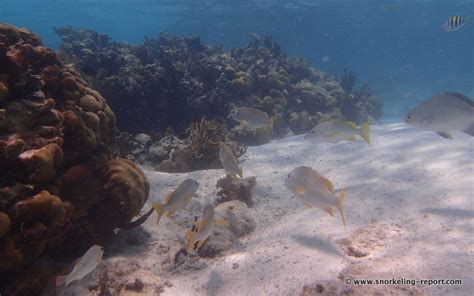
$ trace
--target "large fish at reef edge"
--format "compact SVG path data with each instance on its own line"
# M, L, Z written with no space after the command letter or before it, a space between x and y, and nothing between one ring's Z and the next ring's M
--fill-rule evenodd
M468 97L458 93L452 92L445 92L434 96L423 102L408 112L405 118L405 123L430 131L433 131L442 137L452 139L451 132L462 131L474 137L474 102Z

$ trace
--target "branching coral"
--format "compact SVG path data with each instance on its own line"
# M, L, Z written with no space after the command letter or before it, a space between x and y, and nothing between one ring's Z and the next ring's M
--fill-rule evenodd
M212 158L216 157L212 154L218 151L218 144L224 140L224 135L222 131L222 126L218 124L215 120L209 120L204 117L201 121L192 123L190 128L188 130L189 134L190 148L194 156L199 159L205 156Z
M354 89L355 83L357 77L356 73L352 71L348 71L347 69L344 69L344 72L339 78L336 74L336 80L338 80L341 86L347 94L348 93L352 93L353 89Z
M372 118L378 120L382 115L382 111L383 103L381 99L374 95L373 91L370 88L367 83L363 84L360 89L356 90L355 87L357 76L355 72L344 70L343 76L336 78L344 89L345 95L341 109L343 114L350 120L360 123Z
M156 169L169 172L180 172L192 170L196 170L210 168L220 168L220 163L218 155L219 151L219 143L224 142L228 144L236 153L239 156L246 152L246 146L240 146L226 137L226 134L221 124L214 120L203 118L199 122L195 122L187 129L188 137L184 142L178 143L176 147L172 148L169 159L162 161Z

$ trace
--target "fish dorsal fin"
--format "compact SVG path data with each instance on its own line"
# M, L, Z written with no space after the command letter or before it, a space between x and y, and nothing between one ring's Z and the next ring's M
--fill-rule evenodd
M193 193L189 193L191 194L186 195L186 200L189 201L192 199Z
M306 188L303 186L296 186L295 188L295 192L298 194L304 194L306 192Z
M332 182L328 179L324 177L320 177L325 183L327 187L330 190L328 191L334 192L334 186Z
M468 97L464 95L459 93L451 92L447 91L449 92L444 92L443 95L447 95L455 97L463 101L472 107L474 107L474 102Z
M357 124L355 122L351 121L346 121L346 124L352 128L356 129L357 128Z
M174 195L174 191L170 193L165 197L165 204L169 203L173 197Z

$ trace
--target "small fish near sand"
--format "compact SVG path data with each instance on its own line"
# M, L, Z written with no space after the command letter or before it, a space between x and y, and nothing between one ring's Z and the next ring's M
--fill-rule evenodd
M242 127L247 128L254 129L267 128L273 131L273 119L269 117L267 113L255 108L251 107L243 107L237 109L233 115L231 116L235 121L239 122Z
M305 135L305 139L318 142L331 143L337 143L341 141L357 141L357 136L362 137L366 142L370 144L370 121L368 121L361 126L360 127L355 123L351 121L345 121L337 119L327 121L323 122L315 126L309 133Z
M63 295L65 290L70 283L77 280L81 280L93 271L94 271L102 259L104 248L98 245L94 245L81 257L75 261L73 269L69 274L57 276L55 281L56 289L56 295L59 296Z
M210 237L213 231L215 223L215 216L214 205L208 204L204 209L201 219L194 222L193 228L187 232L188 244L188 252L195 250L199 250L207 239Z
M452 16L448 17L442 27L444 31L449 32L456 31L460 29L470 21L470 17L462 16L457 15L459 16Z
M235 178L238 177L242 179L243 175L242 168L238 165L238 161L234 154L232 150L228 145L224 143L220 143L219 158L220 162L226 173L226 174L231 176Z
M334 208L339 209L344 226L346 225L344 214L345 191L341 191L337 197L334 190L334 186L330 180L324 177L315 170L310 167L305 166L301 166L294 169L286 178L285 183L286 187L299 199L308 207L316 207L324 210L329 213L329 215L334 216Z
M153 203L154 208L157 213L157 224L158 224L163 214L166 213L168 217L171 217L175 211L185 208L191 200L192 196L197 190L199 186L198 182L192 179L187 179L181 183L175 190L168 194L165 200L165 204Z
M451 132L464 132L474 137L474 102L469 98L463 94L452 92L445 92L433 96L409 111L405 117L405 123L426 130L435 132L443 138L452 139Z

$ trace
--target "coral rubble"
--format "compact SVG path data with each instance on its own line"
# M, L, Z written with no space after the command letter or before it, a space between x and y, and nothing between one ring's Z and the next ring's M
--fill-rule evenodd
M100 93L90 87L75 70L65 65L53 50L43 46L39 37L30 31L5 24L0 24L0 165L1 169L0 186L0 295L32 295L32 291L39 294L55 271L50 265L41 263L48 258L67 260L80 254L94 242L100 242L116 228L128 222L139 213L148 196L149 186L143 172L129 160L113 159L114 132L116 121L115 116Z
M217 195L220 197L219 202L222 202L234 200L238 200L245 203L250 207L253 205L252 199L252 195L251 190L257 183L255 176L247 177L243 179L236 179L229 175L228 175L218 180L216 186L218 189Z

